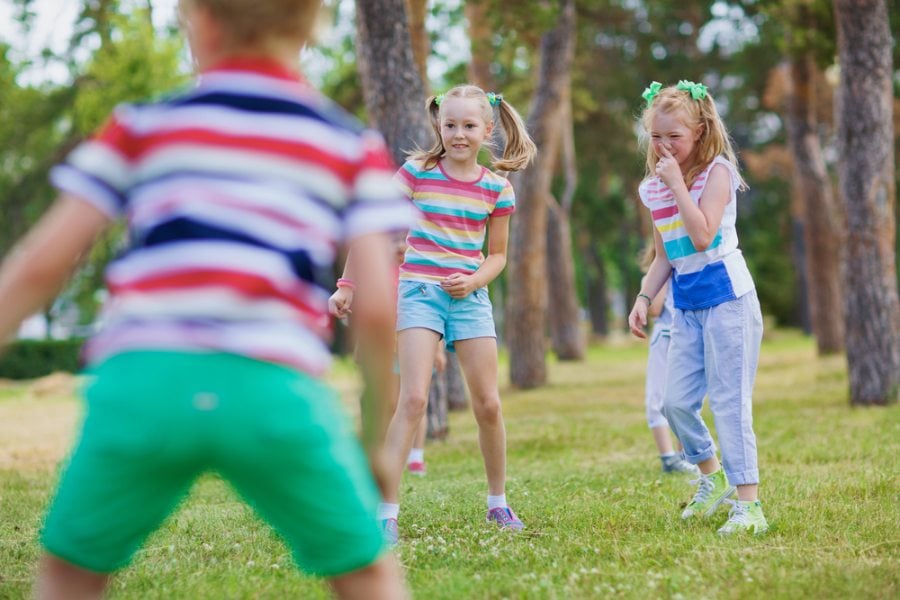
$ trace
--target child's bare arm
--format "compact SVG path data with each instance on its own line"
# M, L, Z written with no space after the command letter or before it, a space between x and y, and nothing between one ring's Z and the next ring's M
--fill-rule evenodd
M488 228L488 255L476 272L470 275L456 273L448 277L442 282L442 286L448 294L455 298L464 298L475 290L486 286L494 280L504 270L507 260L507 253L510 219L509 215L490 217Z
M8 340L16 331L22 320L46 306L59 292L70 277L85 253L110 223L109 217L91 204L71 195L63 194L8 255L0 268L0 305L3 309L0 313L0 341Z

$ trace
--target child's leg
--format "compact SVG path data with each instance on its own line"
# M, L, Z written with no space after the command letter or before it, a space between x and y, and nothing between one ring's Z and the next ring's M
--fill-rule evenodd
M109 575L83 569L45 552L41 559L34 592L34 597L38 600L85 600L97 598L101 598L109 580Z
M421 470L424 463L424 450L427 433L427 407L426 414L421 421L414 438L412 446L407 458L407 464L412 470L413 466L421 471L417 474L425 474Z
M704 336L712 366L708 371L710 407L714 416L726 475L730 483L736 485L739 499L749 501L756 500L757 486L759 479L756 440L752 425L752 390L756 373L762 334L762 317L755 292L750 292L740 298L711 308L707 321Z
M402 584L402 576L393 556L387 555L371 565L350 573L330 579L329 584L334 591L336 596L343 599L376 600L401 600L409 597L405 588Z
M654 329L650 343L645 381L645 397L646 417L660 455L672 454L673 450L668 422L664 414L664 401L667 363L670 339L669 335L663 335L661 331Z
M665 411L670 427L684 446L685 457L690 463L698 465L703 474L711 473L719 469L715 445L700 413L706 392L703 328L693 311L676 310L674 320L668 358L665 397Z
M505 490L506 460L506 434L502 415L498 384L497 350L496 339L492 337L482 337L463 340L456 340L454 344L471 396L473 411L479 428L479 442L483 456L490 495L495 496L503 495Z
M385 483L385 502L395 504L399 503L399 489L405 462L417 431L424 417L427 408L428 394L437 342L440 336L437 332L428 329L416 327L402 330L398 333L398 351L401 375L398 405L387 431L385 453L390 466Z

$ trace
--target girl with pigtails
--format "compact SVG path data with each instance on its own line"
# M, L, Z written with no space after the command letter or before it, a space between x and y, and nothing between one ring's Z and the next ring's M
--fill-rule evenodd
M407 250L400 271L397 326L400 387L398 405L388 428L385 453L389 462L379 515L386 540L395 544L398 537L399 491L401 477L417 428L425 414L437 343L441 338L449 350L456 352L470 392L488 484L487 520L511 531L525 527L505 501L506 437L499 396L496 333L487 286L504 270L506 259L510 215L514 212L515 198L510 181L478 163L479 150L488 144L495 125L495 110L507 141L502 158L491 157L494 170L515 171L527 167L537 150L517 112L500 94L488 93L473 85L462 85L427 100L426 105L436 138L431 149L413 151L393 179L420 212L407 237ZM336 317L348 314L353 298L351 258L330 304Z

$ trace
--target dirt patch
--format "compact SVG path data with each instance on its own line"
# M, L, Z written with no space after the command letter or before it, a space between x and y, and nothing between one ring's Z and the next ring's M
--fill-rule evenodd
M78 385L78 378L64 374L54 374L26 384L4 385L5 390L16 389L17 393L13 397L0 402L0 469L11 469L21 471L52 470L69 450L81 412L80 402L76 398L74 392Z

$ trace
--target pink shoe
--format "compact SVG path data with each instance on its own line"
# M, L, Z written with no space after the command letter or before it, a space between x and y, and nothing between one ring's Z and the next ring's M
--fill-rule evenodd
M520 521L511 508L507 507L499 508L489 509L486 517L488 522L495 522L503 529L514 531L518 531L524 529L525 527L521 520Z
M410 474L421 477L426 475L426 467L424 462L411 462L407 464L407 469Z

